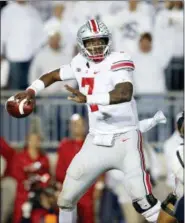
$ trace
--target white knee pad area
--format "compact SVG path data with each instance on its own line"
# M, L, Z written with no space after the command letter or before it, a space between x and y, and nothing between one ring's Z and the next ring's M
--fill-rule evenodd
M161 207L161 203L159 200L156 205L152 207L148 210L147 211L142 213L142 214L148 222L155 223L157 220Z
M70 200L65 199L62 195L63 194L59 195L58 202L57 203L60 209L61 208L63 210L70 211L74 211L72 210L76 207L75 206Z

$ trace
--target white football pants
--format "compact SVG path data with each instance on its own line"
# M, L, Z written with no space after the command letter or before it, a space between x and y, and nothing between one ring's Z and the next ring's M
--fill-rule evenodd
M113 169L117 169L123 171L125 178L126 188L128 193L133 201L142 198L151 193L151 188L150 177L146 172L145 165L144 156L142 148L142 140L141 133L137 130L133 130L128 132L120 134L115 135L113 147L98 146L93 143L93 135L88 134L82 148L79 153L75 156L70 165L67 171L66 177L64 181L62 191L59 196L58 200L58 204L60 208L64 210L69 211L73 210L78 201L83 195L90 186L94 183L98 176L107 171Z

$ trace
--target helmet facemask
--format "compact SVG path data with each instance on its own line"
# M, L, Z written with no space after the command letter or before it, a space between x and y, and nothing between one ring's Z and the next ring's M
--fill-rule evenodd
M97 63L100 62L105 59L109 47L108 46L109 39L107 37L103 37L101 38L91 38L85 39L83 40L84 48L85 53L88 58L92 61Z

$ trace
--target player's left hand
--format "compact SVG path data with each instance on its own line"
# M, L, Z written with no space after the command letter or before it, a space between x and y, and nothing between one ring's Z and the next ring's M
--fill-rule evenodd
M83 94L78 90L73 88L68 85L65 85L66 90L72 93L73 94L72 96L68 96L68 100L69 100L79 103L86 103L86 96Z

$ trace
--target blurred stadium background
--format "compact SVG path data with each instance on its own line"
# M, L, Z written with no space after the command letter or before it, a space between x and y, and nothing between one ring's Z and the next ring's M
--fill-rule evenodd
M73 56L77 54L77 49L75 39L78 28L88 19L94 17L102 19L111 29L116 51L125 51L131 54L136 66L134 81L136 82L135 96L137 100L138 111L140 120L152 117L158 110L162 110L167 119L167 124L159 125L144 135L145 141L149 144L153 154L151 159L155 160L153 168L149 163L151 173L154 168L153 175L157 196L162 199L173 184L169 179L170 172L169 158L164 151L170 151L181 140L176 130L176 120L178 115L183 109L184 73L183 37L183 15L184 1L113 1L30 1L1 1L1 100L1 115L0 119L1 125L0 133L1 141L0 147L1 163L1 215L3 223L16 222L13 216L14 206L16 189L13 175L7 174L8 162L12 163L12 169L17 160L8 158L5 153L4 141L17 152L24 148L28 136L34 127L32 125L36 125L36 129L42 136L41 147L46 153L50 163L50 175L55 179L55 170L59 145L62 139L70 137L71 131L69 127L71 115L78 113L87 120L86 108L82 105L78 105L66 100L66 93L61 82L45 90L38 96L36 109L32 115L23 119L16 119L9 116L4 107L5 101L14 94L24 89L42 74L46 72L59 67L63 64L69 63ZM102 202L102 196L96 196L96 220L101 223L108 222L113 223L113 218L119 219L115 222L127 222L124 216L119 217L118 209L116 205L103 211L106 202ZM106 221L106 212L113 217ZM76 82L70 81L69 85L76 86ZM55 223L54 219L47 222ZM84 223L91 223L89 220ZM106 179L104 183L106 188Z

